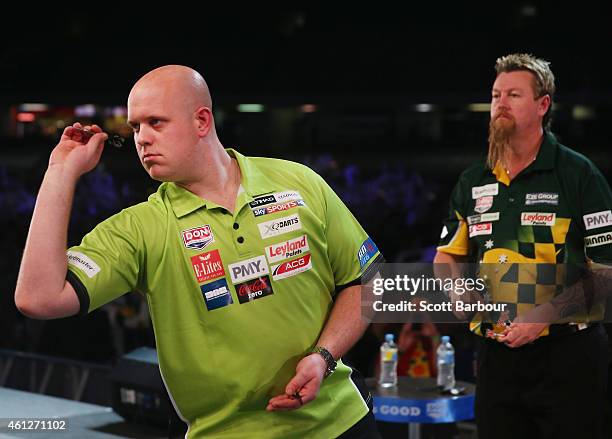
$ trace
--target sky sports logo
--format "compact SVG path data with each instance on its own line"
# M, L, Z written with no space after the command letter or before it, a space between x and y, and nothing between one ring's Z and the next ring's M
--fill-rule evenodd
M197 227L182 231L182 239L184 244L186 248L191 249L201 249L213 242L214 242L214 237L212 233L211 229L209 225L204 225Z
M255 217L261 216L265 215L284 211L300 206L304 206L305 204L303 200L296 200L294 201L290 201L286 203L273 205L259 208L252 209Z
M302 227L298 214L297 213L292 215L261 223L258 226L262 239L268 238L290 232L291 231L300 230Z

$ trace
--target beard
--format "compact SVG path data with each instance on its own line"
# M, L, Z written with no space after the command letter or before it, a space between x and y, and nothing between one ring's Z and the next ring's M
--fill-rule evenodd
M492 118L489 124L489 132L488 141L489 147L487 161L487 165L492 169L494 168L498 161L505 162L505 157L509 147L510 141L516 130L516 121L510 116L507 118L499 118L499 114Z

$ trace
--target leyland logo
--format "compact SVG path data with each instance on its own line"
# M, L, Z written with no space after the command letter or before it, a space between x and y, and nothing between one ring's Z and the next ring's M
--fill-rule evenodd
M553 226L555 223L556 213L529 212L528 212L521 212L521 225L526 226Z

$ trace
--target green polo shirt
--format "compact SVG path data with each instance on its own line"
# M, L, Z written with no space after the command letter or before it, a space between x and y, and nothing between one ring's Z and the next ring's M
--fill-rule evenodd
M490 297L495 303L506 303L508 312L502 319L513 319L518 315L550 300L561 291L568 280L568 269L591 261L608 265L612 264L612 194L606 180L590 160L578 153L558 143L552 134L546 133L536 159L511 181L499 163L492 171L484 162L473 165L462 173L451 195L449 217L445 220L438 251L467 257L468 261L485 264ZM588 316L573 316L570 321L587 321L601 318L602 309L596 309ZM477 321L470 327L477 330L480 326Z
M332 438L347 430L367 413L368 407L350 378L352 370L340 362L335 373L325 380L316 399L298 410L278 412L265 411L269 399L281 393L294 374L297 363L317 341L331 311L336 292L368 276L373 261L381 257L377 248L347 208L322 178L305 166L287 161L265 158L247 157L228 149L229 154L237 159L242 177L234 214L171 183L163 183L147 201L124 210L100 224L82 240L81 245L68 249L69 279L79 295L83 311L90 311L129 291L140 291L146 296L155 333L161 374L178 411L189 425L188 437L241 438L245 437L314 438Z

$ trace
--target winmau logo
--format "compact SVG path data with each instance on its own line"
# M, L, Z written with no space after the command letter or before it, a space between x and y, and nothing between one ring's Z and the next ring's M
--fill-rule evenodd
M585 247L594 247L608 244L612 243L612 232L609 232L596 235L585 237Z
M292 231L301 229L302 228L300 220L297 212L296 214L278 219L273 220L265 222L258 224L260 234L263 239L282 234Z

